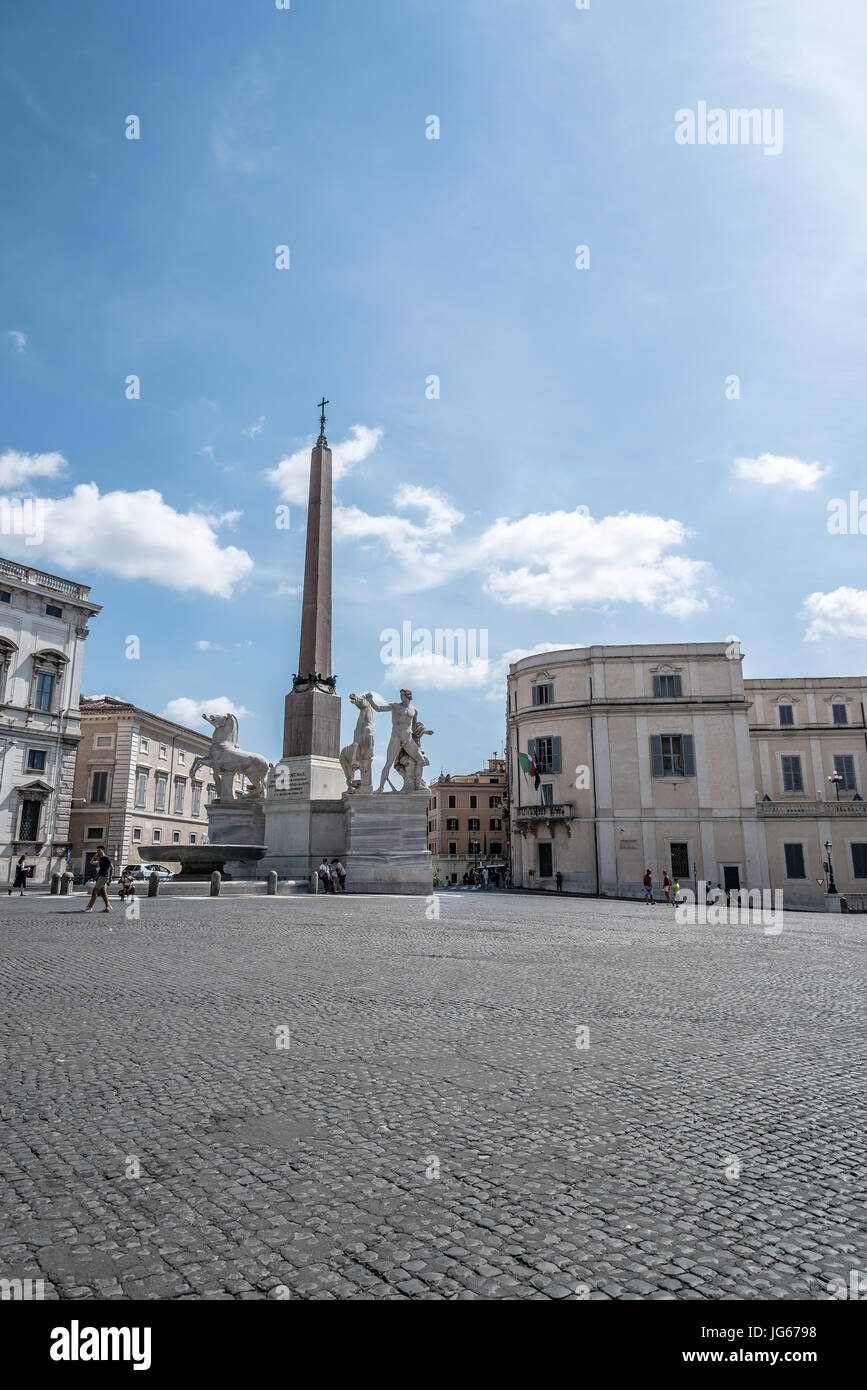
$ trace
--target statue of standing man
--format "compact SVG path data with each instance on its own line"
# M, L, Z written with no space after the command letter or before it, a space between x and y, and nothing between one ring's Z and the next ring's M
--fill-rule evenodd
M400 791L408 792L428 789L422 775L422 769L430 763L420 747L421 735L433 732L425 729L412 702L412 692L404 689L400 693L400 701L384 705L372 704L374 711L392 714L392 729L378 791L383 793L390 772L393 767L404 777L404 784Z

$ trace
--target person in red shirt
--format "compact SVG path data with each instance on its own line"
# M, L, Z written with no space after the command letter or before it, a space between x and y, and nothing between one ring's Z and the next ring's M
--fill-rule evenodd
M651 870L648 867L643 878L643 883L645 891L645 903L655 904L652 885L653 881Z

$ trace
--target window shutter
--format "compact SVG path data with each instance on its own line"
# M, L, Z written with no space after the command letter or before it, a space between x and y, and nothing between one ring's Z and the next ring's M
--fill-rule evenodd
M683 735L681 738L681 746L683 766L683 774L686 778L695 776L694 742L692 735Z
M539 687L534 685L532 688L532 703L535 707L540 704L540 694Z
M650 736L650 742L652 769L652 774L655 778L664 776L664 768L662 746L662 739L661 735L655 734Z
M561 772L561 739L558 735L552 738L552 763L551 772L556 773Z

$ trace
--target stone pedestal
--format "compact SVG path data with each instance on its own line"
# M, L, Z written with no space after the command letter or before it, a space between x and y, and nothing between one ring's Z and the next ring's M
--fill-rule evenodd
M302 879L315 873L322 858L343 857L345 840L342 793L345 788L345 777L337 758L308 755L281 759L269 776L268 796L264 804L265 828L263 842L269 847L258 867L258 875L263 878L275 870L281 878Z
M343 799L346 827L344 864L347 871L347 891L353 893L428 895L432 893L432 859L427 847L427 827L429 808L429 791L409 793L345 793Z
M310 756L313 749L316 756L337 759L340 751L341 699L336 693L316 688L294 690L286 695L284 711L284 733L283 760L291 760L300 756Z
M264 811L265 802L259 797L249 797L230 802L211 802L206 807L208 822L208 844L222 846L235 844L244 846L265 845L266 825ZM225 858L224 872L233 879L257 877L255 866L249 860L237 861Z

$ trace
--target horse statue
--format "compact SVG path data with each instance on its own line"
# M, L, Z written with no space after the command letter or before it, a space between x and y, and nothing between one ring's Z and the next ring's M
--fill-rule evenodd
M197 757L190 771L190 779L194 777L202 766L209 765L214 772L216 800L222 802L234 800L232 786L234 776L242 772L252 785L243 795L250 797L266 797L265 779L273 765L263 756L247 752L238 747L238 722L235 714L227 713L222 715L204 714L204 719L214 727L210 748L207 754Z
M371 768L374 751L375 715L372 702L373 698L371 691L362 696L351 694L349 699L360 710L353 737L353 742L342 749L340 753L340 760L349 791L372 792ZM357 770L360 775L359 781L354 780L354 775Z

